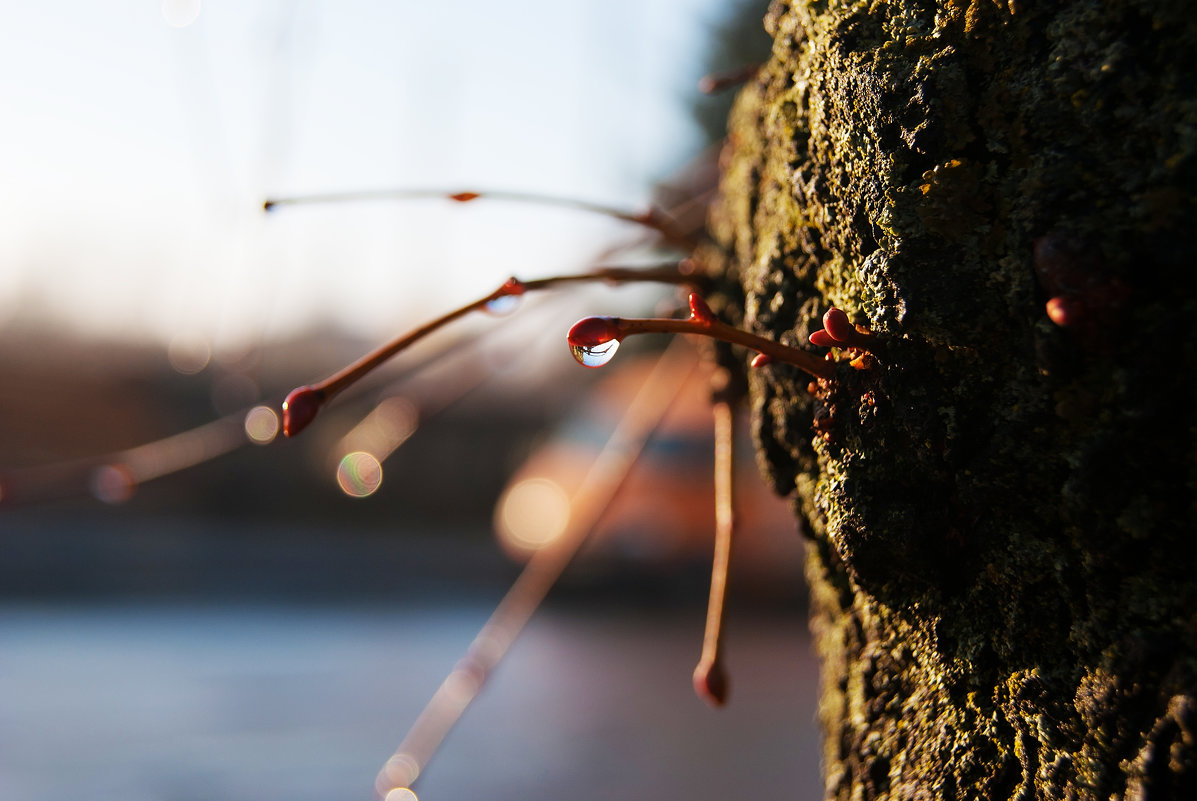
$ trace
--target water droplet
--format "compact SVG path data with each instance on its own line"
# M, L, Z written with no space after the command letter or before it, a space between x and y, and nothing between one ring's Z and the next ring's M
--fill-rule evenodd
M338 464L336 479L343 492L352 497L362 498L373 494L382 483L382 466L378 459L371 454L363 451L354 451L344 456Z
M517 294L509 294L496 298L485 305L484 310L488 313L497 316L504 316L512 313L520 304L521 300L521 296Z
M615 318L599 317L589 317L576 322L568 333L567 340L574 358L581 364L588 367L598 367L608 363L617 351L621 335L618 322Z
M613 357L619 347L619 340L613 339L604 342L591 345L571 344L571 351L575 359L581 364L587 367L596 368L607 364Z

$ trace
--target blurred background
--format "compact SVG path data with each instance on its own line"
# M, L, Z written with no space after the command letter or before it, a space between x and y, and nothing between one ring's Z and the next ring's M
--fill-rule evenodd
M639 210L651 202L702 206L730 96L701 97L699 78L765 58L764 3L741 0L455 3L308 0L229 3L65 1L0 7L0 676L0 801L46 801L84 792L92 799L368 799L378 770L550 527L555 493L585 472L635 390L652 342L597 372L577 367L563 342L569 323L588 313L638 315L676 303L671 291L600 287L528 297L515 314L474 319L425 342L329 409L302 438L282 440L273 410L289 388L321 378L397 334L491 290L511 274L526 278L580 271L595 263L656 263L662 253L630 226L564 209L490 202L376 201L261 210L265 197L402 187L545 192ZM819 797L814 664L806 632L800 538L787 506L760 487L747 441L740 462L747 520L728 602L732 704L714 713L693 696L689 676L699 652L710 565L710 430L702 379L687 387L606 520L418 782L421 799ZM519 505L535 509L521 529Z

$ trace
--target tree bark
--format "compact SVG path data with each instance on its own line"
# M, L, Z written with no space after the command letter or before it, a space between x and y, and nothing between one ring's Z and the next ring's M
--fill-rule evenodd
M835 305L880 337L872 366L859 370L841 360L834 380L820 383L783 364L751 369L751 393L761 466L779 492L793 494L807 533L813 631L823 666L820 708L827 798L1197 798L1197 492L1191 386L1197 348L1193 258L1188 234L1197 218L1197 13L1190 2L996 2L806 2L776 3L765 19L774 54L733 110L721 200L712 222L731 293L744 293L724 311L760 334L805 348L824 311Z

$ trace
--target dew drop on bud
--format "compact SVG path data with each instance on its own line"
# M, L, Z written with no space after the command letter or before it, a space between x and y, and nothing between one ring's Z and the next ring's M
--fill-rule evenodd
M521 296L517 294L506 294L487 302L483 308L485 312L497 316L505 316L512 313L520 304L521 300Z
M513 276L508 279L493 295L491 300L483 306L483 310L491 314L498 316L509 314L519 305L520 299L526 292L526 287L519 279Z
M618 348L620 339L620 330L613 318L601 317L589 317L579 321L570 330L567 337L572 354L579 363L587 367L600 367L611 360Z
M619 340L612 339L605 342L593 345L571 344L571 352L576 360L584 366L594 368L607 364L613 357L619 347Z

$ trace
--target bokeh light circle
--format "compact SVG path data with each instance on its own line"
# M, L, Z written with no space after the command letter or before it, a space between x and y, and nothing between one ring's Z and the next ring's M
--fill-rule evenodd
M565 532L570 516L570 498L557 483L545 478L531 478L517 483L505 495L501 502L498 522L500 535L506 544L522 550L537 550L551 543Z
M179 373L185 375L194 375L204 370L210 363L212 354L210 345L206 339L198 335L188 334L180 334L173 337L168 345L167 356L172 367Z
M336 480L341 489L346 495L359 498L367 497L377 491L382 481L382 466L378 459L372 454L362 451L353 451L342 458L337 467Z
M418 797L411 789L404 787L398 787L390 790L385 797L384 801L418 801Z
M244 427L247 437L256 444L264 445L273 441L278 434L280 425L278 414L270 406L261 405L253 407L247 414L244 423Z

